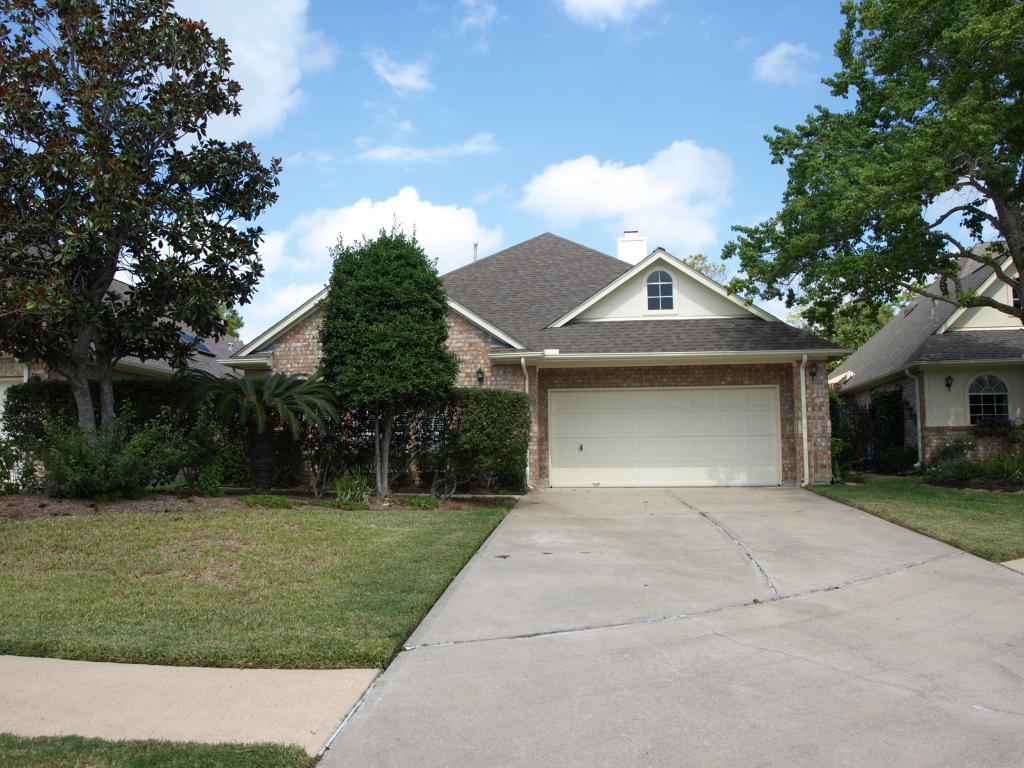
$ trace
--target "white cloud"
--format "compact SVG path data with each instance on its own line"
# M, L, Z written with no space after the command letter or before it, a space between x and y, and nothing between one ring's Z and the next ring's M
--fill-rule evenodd
M510 188L504 183L498 183L488 188L478 191L473 198L474 203L481 205L486 204L493 200L510 196Z
M491 154L499 150L491 133L480 133L460 143L448 145L441 145L430 147L419 147L407 145L382 145L365 148L359 155L360 159L392 163L442 162L456 157Z
M253 137L269 133L281 126L288 115L303 102L305 95L299 86L302 76L306 73L324 69L333 62L334 50L319 33L308 28L308 0L219 0L215 4L205 0L177 0L175 10L186 17L204 19L213 33L226 39L234 64L230 75L242 85L240 97L242 107L240 116L219 116L210 121L210 134L226 140Z
M781 42L755 60L753 66L755 79L775 84L798 86L813 80L814 76L807 67L812 62L817 59L817 55L804 43L795 44L787 42Z
M498 19L499 13L497 5L490 0L459 0L458 9L458 24L460 33L464 35L474 34L477 36L476 47L483 52L489 50L488 31Z
M734 179L733 167L729 157L717 150L702 147L689 140L675 142L643 164L633 165L601 160L589 155L549 166L525 185L519 205L557 227L570 228L591 221L605 223L610 233L627 229L640 229L654 245L663 245L684 254L704 248L716 241L716 224L720 212L729 201Z
M433 89L433 84L429 78L429 69L427 63L423 60L402 64L396 61L383 51L379 50L371 50L364 54L377 76L399 93L403 94L412 91L424 91Z
M414 187L404 187L395 196L377 201L366 197L344 207L318 209L298 217L287 228L267 232L261 251L265 269L265 276L254 302L242 309L246 324L247 338L252 338L313 295L327 282L331 265L329 249L337 243L339 236L349 243L377 235L382 228L388 229L395 223L407 233L415 232L427 255L438 260L438 272L445 273L472 260L474 242L479 243L480 254L492 253L503 244L502 228L484 226L473 209L452 204L438 204L422 199Z
M576 22L601 29L605 28L610 24L628 24L636 16L643 11L656 5L661 0L557 0L558 4L567 15Z

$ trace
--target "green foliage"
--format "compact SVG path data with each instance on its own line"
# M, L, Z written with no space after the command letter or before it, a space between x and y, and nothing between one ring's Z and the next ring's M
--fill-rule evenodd
M401 506L416 509L438 509L441 505L441 500L431 496L402 496L396 500Z
M838 481L842 480L848 476L853 456L852 445L841 438L832 436L831 441L832 469L833 481Z
M168 420L156 419L127 438L122 429L104 430L95 440L91 440L77 427L48 435L40 457L45 471L45 489L50 496L77 498L138 498L152 485L173 480L184 462L184 451L176 441L172 424Z
M332 251L334 265L323 310L321 370L342 401L353 408L375 410L390 404L423 405L441 402L457 377L457 358L446 348L448 311L444 289L435 267L413 235L382 230L377 238L346 246L340 242Z
M446 347L448 306L443 284L438 276L435 262L429 259L415 238L394 229L381 231L377 238L346 246L341 240L332 252L334 263L326 300L323 306L321 373L331 384L341 401L353 409L370 415L375 439L375 473L377 494L386 495L391 484L390 456L395 417L399 411L428 407L441 403L455 381L458 369L457 357Z
M235 425L247 431L249 456L253 480L257 489L264 490L271 488L280 474L280 438L291 435L292 455L300 457L299 441L306 426L317 431L323 431L328 420L336 420L339 414L335 398L329 386L319 379L310 379L297 374L275 373L265 377L242 377L230 376L219 378L203 372L193 371L186 376L192 386L191 401L195 403L207 403L222 423Z
M935 465L944 464L961 460L967 457L974 448L975 442L967 438L956 438L956 439L945 442L932 451L930 459L931 465Z
M843 305L837 310L823 311L820 306L812 305L806 306L798 313L798 317L809 331L829 340L845 349L855 351L882 329L895 314L896 306L889 302L877 303L862 301L853 301ZM842 364L840 360L829 362L829 370L833 370Z
M879 454L889 449L904 447L904 434L905 430L904 411L905 407L902 392L898 390L875 390L871 392L871 404L870 408L873 443Z
M719 283L724 283L728 275L728 269L724 263L711 261L709 257L702 253L695 253L680 259L686 264L707 277Z
M1024 313L1009 302L962 291L958 281L961 257L985 266L1011 258L1019 271L1024 264L1021 172L1024 167L1024 101L1019 97L1024 85L1024 5L1017 0L847 0L842 7L846 20L835 48L842 69L826 81L834 97L849 100L846 112L820 106L794 129L778 127L768 139L773 164L785 165L788 179L779 214L755 226L733 228L740 235L723 250L724 257L738 256L744 277L734 281L731 288L747 295L815 306L815 323L831 329L832 319L851 298L869 307L898 300L904 290L922 292L936 274L941 278L937 289L926 294L964 306L988 306L1022 320ZM983 241L986 226L995 230L997 242L975 252L971 249ZM1020 274L1013 279L1012 271L996 277L1024 292Z
M219 308L249 301L263 271L257 252L263 231L250 224L275 200L280 161L264 164L249 141L226 143L206 135L210 117L240 113L239 84L229 78L231 59L225 40L213 36L207 26L176 15L167 0L0 1L0 190L0 275L0 352L24 359L39 359L74 382L79 424L91 437L96 429L86 381L94 363L101 379L109 383L110 363L128 355L182 364L198 342L179 335L182 322L200 339L224 335L229 322ZM119 271L133 275L132 285L123 291L112 282Z
M288 498L283 496L268 494L252 494L239 497L242 502L251 507L259 507L277 509L291 509L295 504Z
M431 484L432 492L449 495L461 487L498 487L520 489L525 485L525 472L531 425L528 396L523 392L493 389L455 389L453 393L440 431L438 448L424 456L424 472L432 476Z
M335 498L341 502L350 503L364 506L368 503L373 491L373 479L365 473L348 469L335 479L334 484Z
M930 484L960 487L1014 489L1024 488L1024 453L1019 452L1015 455L1007 454L980 460L971 460L949 461L931 466L924 471L923 476L924 481Z
M883 474L902 474L912 470L917 461L917 453L916 448L901 445L882 447L878 452L876 463L876 470Z

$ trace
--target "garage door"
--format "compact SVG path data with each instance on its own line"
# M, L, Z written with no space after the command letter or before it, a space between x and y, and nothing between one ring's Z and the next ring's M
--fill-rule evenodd
M779 397L777 386L751 387L549 390L549 475L552 486L686 486L777 485L781 482Z

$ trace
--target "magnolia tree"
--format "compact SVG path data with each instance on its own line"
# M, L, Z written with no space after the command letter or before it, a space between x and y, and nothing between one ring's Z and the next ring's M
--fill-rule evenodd
M724 256L737 256L745 275L730 287L747 295L809 305L802 314L817 327L830 327L840 307L854 300L868 314L909 292L963 307L987 307L1024 321L1019 299L1024 271L1024 103L1024 4L1014 0L849 0L841 6L846 20L835 49L843 68L825 81L834 95L851 102L846 112L820 107L794 129L778 128L768 140L773 162L787 166L788 180L779 214L754 227L734 227L740 236L725 247ZM961 260L990 268L999 283L1011 287L993 299L963 285Z
M69 381L76 402L79 426L92 438L98 429L87 377L94 372L100 381L101 423L109 429L115 418L111 381L113 365L124 356L167 359L181 367L199 340L178 333L185 324L199 337L220 337L233 321L225 309L249 300L262 272L257 252L262 230L248 224L275 200L279 160L264 164L249 142L226 143L209 138L205 133L210 116L239 113L239 85L229 78L231 61L225 40L214 37L203 22L177 16L169 0L0 0L0 353L42 361ZM114 275L126 275L130 288L118 290Z
M320 339L322 348L321 371L324 380L332 385L342 406L369 412L374 425L376 492L386 496L390 487L389 453L396 415L402 410L437 404L447 396L456 379L459 362L447 346L447 298L434 261L429 259L415 238L394 229L390 232L382 230L377 238L346 246L341 241L333 250L334 265L324 306Z

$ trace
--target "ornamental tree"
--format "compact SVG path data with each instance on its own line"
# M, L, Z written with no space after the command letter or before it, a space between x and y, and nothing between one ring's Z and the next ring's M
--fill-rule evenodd
M812 305L816 319L828 325L839 307L853 299L875 309L908 291L963 307L986 306L1024 321L1021 304L980 295L963 287L960 260L990 267L997 280L1024 295L1024 102L1024 4L1014 0L847 0L841 7L846 20L835 48L843 68L824 82L851 107L843 112L820 107L795 129L777 127L768 141L773 163L787 165L788 181L779 213L755 227L733 227L740 235L725 247L723 256L737 256L745 275L730 287L749 296Z
M323 307L323 321L320 333L322 352L320 376L333 387L343 407L370 412L374 426L376 492L386 496L390 487L389 451L396 414L401 410L437 404L449 393L458 373L457 357L446 347L448 306L444 286L437 273L436 262L428 258L416 239L394 228L390 232L382 229L377 238L346 246L341 239L332 250L333 269Z
M214 37L203 23L175 14L170 0L0 0L0 353L40 360L70 381L81 429L94 438L97 422L86 377L94 370L100 379L101 423L109 429L115 418L111 381L113 365L123 357L162 358L182 367L200 338L224 335L229 322L221 308L249 301L263 269L257 254L262 230L248 224L275 200L279 160L264 164L250 143L216 141L205 134L210 116L239 113L239 85L229 78L231 61L225 40ZM178 334L186 324L197 337L187 342ZM119 288L114 275L126 277L128 289Z

